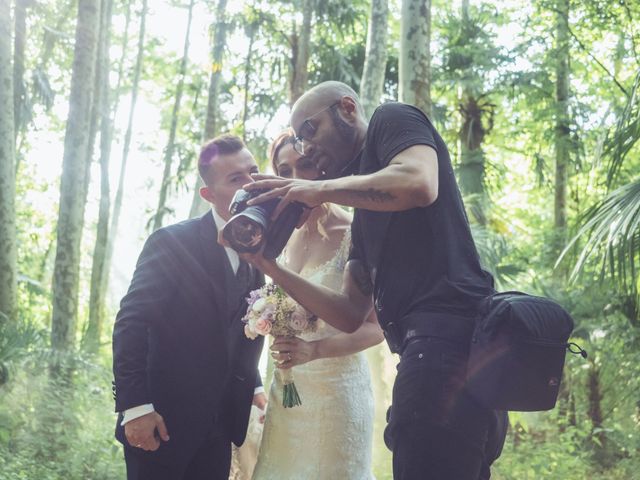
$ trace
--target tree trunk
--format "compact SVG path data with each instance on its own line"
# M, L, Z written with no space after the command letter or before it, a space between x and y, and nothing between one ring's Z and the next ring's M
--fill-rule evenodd
M15 155L13 73L10 67L12 63L12 50L11 46L12 30L9 0L0 0L0 63L3 67L0 71L0 124L0 313L10 317L14 315L16 305L17 273L15 190ZM0 326L3 318L0 317Z
M360 98L367 117L370 117L375 109L379 104L383 91L387 54L387 49L388 11L389 13L388 0L372 0L371 5L366 47L364 66L360 86Z
M113 0L103 0L97 68L97 104L100 117L100 168L101 190L97 230L92 262L89 308L89 319L82 346L90 353L97 353L99 349L104 313L104 298L105 292L102 288L102 280L104 276L106 245L108 238L110 203L109 161L112 137L112 128L110 115L109 84L110 60L109 62L110 34Z
M431 25L431 0L402 0L399 71L399 97L401 102L412 104L423 110L427 115L431 115L431 105L430 86L431 82L430 49Z
M554 52L556 56L556 113L555 136L555 157L556 161L555 178L554 225L557 237L557 249L561 249L564 243L564 236L567 223L567 200L568 166L570 159L570 135L571 129L569 108L570 84L569 29L568 25L569 13L569 0L558 0L556 18L556 48Z
M86 199L87 155L91 102L93 91L98 29L99 25L100 0L79 0L68 118L66 127L59 213L57 229L57 247L54 269L52 295L53 299L51 342L53 348L57 350L69 350L73 347L77 320L79 271L80 267L80 248Z
M224 53L226 42L226 10L227 0L219 0L216 8L214 33L213 37L212 60L210 80L208 95L208 100L203 138L203 143L211 139L216 135L217 125L216 126L219 107L219 94ZM197 175L196 182L189 217L191 218L203 214L208 207L206 202L199 196L199 191L203 184L201 178Z
M289 101L291 107L305 91L307 87L308 75L308 63L310 51L310 40L312 25L312 20L315 4L315 0L302 0L300 7L302 14L302 24L298 33L296 25L294 23L294 31L291 38L292 52L290 82L290 90Z
M481 97L482 87L474 89L468 86L462 89L458 107L461 117L461 125L459 133L460 147L460 161L458 171L458 175L461 192L466 196L467 209L475 221L481 225L486 225L485 206L486 201L484 180L485 172L485 158L482 146L487 132L483 124L483 116L492 114L486 110L490 108ZM461 7L461 33L475 31L474 21L469 14L469 0L463 0ZM466 48L472 48L473 38L466 37ZM480 80L470 67L466 75Z
M566 432L567 428L571 423L570 416L571 418L571 397L569 389L569 385L571 381L571 378L568 373L568 369L565 367L563 371L562 380L560 384L556 406L558 417L557 426L558 424L558 430L561 434Z
M124 182L127 162L131 141L133 125L133 121L137 100L139 83L141 72L144 53L144 47L145 31L147 8L147 0L143 0L142 9L140 15L137 55L131 92L130 108L127 129L125 134L122 158L121 162L118 185L114 202L114 207L109 230L105 261L105 277L108 277L108 273L110 268L113 252L115 237L117 233L124 189ZM105 278L103 288L106 293L108 283L108 278Z
M601 455L604 452L607 439L603 429L602 400L602 393L600 385L600 371L593 358L589 359L588 384L589 417L591 421L594 433L593 437L597 440L597 445Z
M177 127L177 123L181 100L183 92L189 48L189 40L191 28L194 0L191 0L189 7L186 32L185 36L183 54L180 66L179 79L176 89L175 98L172 114L168 141L164 151L164 169L158 204L154 218L153 231L161 228L164 215L166 212L166 200L171 178L171 166L174 152Z
M466 195L480 195L484 194L485 159L482 145L486 132L482 123L483 112L482 107L471 92L465 91L462 96L460 107L462 122L460 133L461 157L460 156L459 177L460 185L462 192Z
M248 112L250 81L252 70L252 63L253 47L255 38L255 34L258 27L257 23L253 23L248 26L249 32L249 42L245 64L244 93L242 129L243 140L246 144L246 124L248 116Z
M111 208L110 187L111 189L108 167L110 160L115 118L118 108L120 87L122 83L124 66L127 52L132 1L127 1L125 17L125 26L118 69L118 78L116 87L113 91L115 96L112 106L109 99L110 90L108 80L102 83L105 89L103 101L107 102L107 111L101 110L100 164L101 170L101 193L97 231L92 270L90 300L89 323L86 336L94 336L99 342L105 311L105 301L108 284L111 255L108 251L110 239L109 217ZM94 338L86 340L87 348L91 351ZM94 271L100 278L94 278ZM104 117L105 113L108 118Z
M14 46L13 84L14 92L14 137L17 137L19 132L22 128L26 92L24 80L24 72L26 33L26 11L29 0L16 0L14 14L15 29Z
M115 88L113 91L115 95L113 103L111 106L111 131L113 128L114 120L118 109L120 97L120 90L124 76L124 66L127 55L128 49L129 30L131 17L131 7L133 0L128 0L127 3L125 17L125 27L122 40L121 49L121 53L118 65L118 70L117 83ZM110 134L113 134L112 130Z

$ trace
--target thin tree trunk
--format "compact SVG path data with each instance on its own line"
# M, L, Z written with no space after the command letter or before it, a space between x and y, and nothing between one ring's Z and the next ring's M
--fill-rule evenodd
M205 141L211 139L216 135L217 125L217 119L219 107L219 93L222 76L222 72L227 29L226 20L226 10L227 0L219 0L216 9L216 19L214 37L214 42L212 52L212 60L208 101L203 138Z
M312 19L315 6L315 0L302 0L300 7L302 14L302 24L298 33L295 23L291 41L292 49L292 55L290 81L290 90L289 101L291 107L299 97L303 94L307 87L308 77L308 63L310 52L310 39L312 27Z
M399 97L402 102L414 105L423 110L427 115L431 115L431 98L430 94L431 72L430 38L431 34L431 0L403 0L402 4L399 73Z
M153 225L153 231L161 228L164 215L166 212L166 200L171 178L171 167L175 146L175 142L177 127L177 123L181 100L183 92L190 41L189 40L191 28L194 0L191 0L189 7L187 25L184 43L183 55L180 66L179 77L172 114L168 141L164 151L164 169L159 198Z
M563 372L562 381L559 389L556 408L558 413L558 430L560 433L564 433L570 424L571 408L570 402L571 398L569 388L570 378L566 367Z
M13 74L11 69L12 61L12 50L11 46L12 30L9 0L0 0L0 65L4 66L0 70L0 124L0 312L10 318L15 313L17 285L16 219L15 204L15 156ZM0 316L0 326L3 320Z
M570 159L570 115L569 110L570 82L569 31L568 27L569 11L569 0L558 0L556 18L556 48L554 53L556 57L556 114L555 137L555 158L556 162L555 175L554 224L557 237L557 249L562 248L567 222L567 200L568 166Z
M211 139L216 135L217 127L217 119L219 107L219 95L224 52L226 44L226 10L227 0L219 0L216 8L214 33L213 37L212 58L210 81L208 92L208 100L203 138L203 143ZM189 216L191 218L203 214L208 207L206 202L199 196L199 190L203 185L202 180L198 174L196 181Z
M606 435L603 429L602 398L602 393L600 385L600 371L592 357L589 361L588 385L589 417L591 421L595 439L597 439L598 449L601 455L605 448L607 440Z
M249 93L251 73L252 73L252 62L253 48L257 27L257 23L253 23L248 26L249 30L249 42L245 64L244 93L243 111L242 128L243 141L247 142L246 135L246 124L248 116Z
M88 137L91 102L93 90L100 6L100 0L79 0L68 118L65 135L65 141L59 213L57 229L57 248L54 268L52 298L53 296L51 342L53 349L65 351L73 348L77 320L80 259L80 248L86 199L87 159Z
M461 161L459 168L459 173L460 185L462 192L466 195L480 195L484 194L485 158L482 144L486 133L482 124L483 110L476 97L470 91L464 91L462 95L460 110L462 118L462 123L460 131Z
M108 234L110 203L109 161L112 137L112 128L110 114L109 89L109 66L110 32L113 0L103 0L97 70L97 103L100 116L100 166L101 192L96 239L92 261L90 296L89 305L89 319L83 341L83 347L90 353L97 353L99 349L104 313L104 298L105 292L102 288L102 280L104 276L106 249Z
M114 120L118 109L120 98L120 90L124 76L124 66L128 50L129 31L131 16L131 7L133 0L128 0L127 3L125 17L125 27L122 40L121 49L121 53L118 65L118 70L117 83L115 89L113 90L114 94L114 99L113 104L111 107L111 129L113 129Z
M24 121L23 116L26 92L25 88L24 77L25 46L26 40L26 12L29 0L16 0L14 14L15 31L14 44L13 84L14 92L14 135L16 139Z
M102 268L95 264L92 270L92 290L94 287L93 270L101 270L100 284L96 291L92 293L94 301L90 300L90 316L91 308L95 310L101 326L103 321L99 319L105 312L105 302L108 285L111 254L108 250L112 232L109 226L109 218L111 206L110 191L111 187L109 174L103 170L110 162L111 151L115 119L120 101L120 89L124 75L124 65L128 50L128 43L132 0L128 0L126 8L125 19L125 27L121 47L121 53L118 65L118 74L117 85L113 91L114 97L113 105L109 105L109 119L108 124L102 123L100 147L101 183L101 194L96 242L94 256L96 256L99 250L104 249L104 257ZM109 197L105 198L105 190L109 188ZM105 99L109 102L109 90ZM101 215L107 215L106 220ZM107 221L107 227L102 223Z
M127 129L125 135L118 185L114 202L113 212L109 229L109 235L107 245L105 261L105 276L108 276L112 258L115 239L117 234L120 214L124 190L124 181L132 134L135 109L137 101L139 83L141 72L144 53L144 44L147 9L147 0L143 0L142 9L140 15L137 55L132 86L130 106ZM108 277L103 287L106 293L108 285Z
M360 86L360 98L364 109L367 116L370 117L377 106L379 105L383 90L387 56L387 49L388 11L389 13L388 0L372 0L371 4L369 25L368 29L365 58L362 76Z

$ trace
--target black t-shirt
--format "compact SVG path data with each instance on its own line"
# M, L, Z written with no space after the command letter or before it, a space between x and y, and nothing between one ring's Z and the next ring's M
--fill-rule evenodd
M371 272L374 283L374 298L379 320L383 326L391 321L396 322L407 315L417 313L428 318L433 315L441 317L445 314L470 316L476 313L479 301L493 292L493 277L481 268L478 255L470 230L462 199L457 186L447 147L426 115L415 107L399 103L386 103L377 108L370 121L364 147L359 156L358 168L359 174L369 174L385 168L396 154L414 145L429 145L437 151L439 184L437 200L428 207L396 212L377 212L356 208L352 228L352 249L349 259L359 259L365 262Z

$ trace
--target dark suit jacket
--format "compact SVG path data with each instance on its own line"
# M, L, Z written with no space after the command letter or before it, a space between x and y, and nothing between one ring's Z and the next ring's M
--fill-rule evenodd
M261 287L265 278L254 270L249 288L240 288L225 251L217 242L217 232L212 212L201 217L160 229L149 237L140 255L128 292L122 300L113 331L113 359L116 411L120 412L138 405L153 403L155 410L163 416L170 438L156 452L147 453L135 448L137 453L165 462L181 461L190 456L211 431L225 435L238 446L244 441L254 388L260 384L257 365L262 347L262 338L251 341L244 336L244 325L240 320L246 309L245 297L249 289ZM116 429L116 437L128 447L119 414Z

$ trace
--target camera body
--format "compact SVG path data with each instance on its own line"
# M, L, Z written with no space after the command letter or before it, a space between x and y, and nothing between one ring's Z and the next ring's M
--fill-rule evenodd
M227 223L222 231L223 236L232 248L240 253L256 253L264 246L263 253L264 257L270 259L276 258L282 251L298 222L303 211L303 203L293 202L287 205L277 218L272 220L271 217L281 200L280 198L271 199L256 205L247 205L248 201L267 191L259 190L247 191L239 188L234 195L229 207L232 217Z

